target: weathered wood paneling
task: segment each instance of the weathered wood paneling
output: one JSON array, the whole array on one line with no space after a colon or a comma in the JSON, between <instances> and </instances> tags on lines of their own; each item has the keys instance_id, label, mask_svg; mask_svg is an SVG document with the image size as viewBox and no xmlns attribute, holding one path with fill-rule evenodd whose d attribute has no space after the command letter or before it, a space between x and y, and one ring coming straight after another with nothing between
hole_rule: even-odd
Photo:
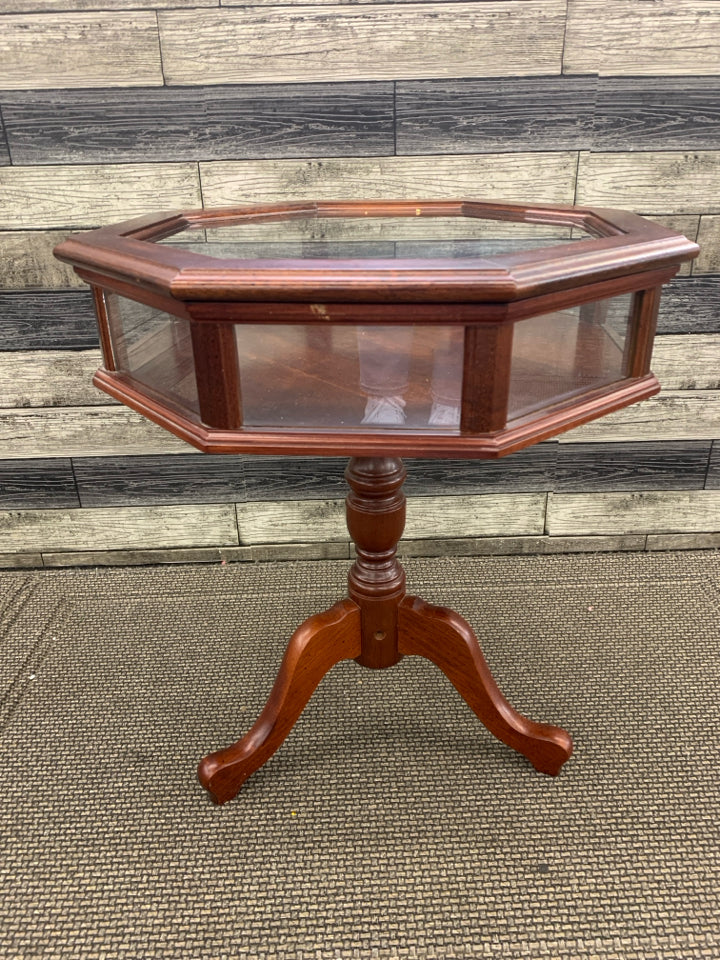
<instances>
[{"instance_id":1,"label":"weathered wood paneling","mask_svg":"<svg viewBox=\"0 0 720 960\"><path fill-rule=\"evenodd\" d=\"M720 490L720 441L715 441L712 446L711 454L708 467L708 471L706 485L708 489L716 490Z\"/></svg>"},{"instance_id":2,"label":"weathered wood paneling","mask_svg":"<svg viewBox=\"0 0 720 960\"><path fill-rule=\"evenodd\" d=\"M687 333L710 334L720 332L720 276L704 276L706 277L676 278L663 289L658 320L658 333L683 334Z\"/></svg>"},{"instance_id":3,"label":"weathered wood paneling","mask_svg":"<svg viewBox=\"0 0 720 960\"><path fill-rule=\"evenodd\" d=\"M195 505L191 506L131 507L120 509L31 510L5 511L0 514L0 551L31 551L112 549L233 545L237 543L237 529L232 505Z\"/></svg>"},{"instance_id":4,"label":"weathered wood paneling","mask_svg":"<svg viewBox=\"0 0 720 960\"><path fill-rule=\"evenodd\" d=\"M146 10L197 7L219 7L219 0L0 0L0 12L7 13L61 13L67 11L95 10L102 8L117 10L125 9L136 10L140 7ZM257 4L257 0L252 1Z\"/></svg>"},{"instance_id":5,"label":"weathered wood paneling","mask_svg":"<svg viewBox=\"0 0 720 960\"><path fill-rule=\"evenodd\" d=\"M78 352L41 350L28 353L0 352L0 408L40 407L47 406L87 406L113 402L110 397L102 393L91 385L92 376L101 364L100 350Z\"/></svg>"},{"instance_id":6,"label":"weathered wood paneling","mask_svg":"<svg viewBox=\"0 0 720 960\"><path fill-rule=\"evenodd\" d=\"M2 115L0 113L0 166L8 165L10 162L10 157L8 145L6 137Z\"/></svg>"},{"instance_id":7,"label":"weathered wood paneling","mask_svg":"<svg viewBox=\"0 0 720 960\"><path fill-rule=\"evenodd\" d=\"M391 83L357 83L175 88L149 88L136 91L130 98L125 90L59 90L0 96L14 164L132 162L328 156L364 156L394 152L393 88Z\"/></svg>"},{"instance_id":8,"label":"weathered wood paneling","mask_svg":"<svg viewBox=\"0 0 720 960\"><path fill-rule=\"evenodd\" d=\"M531 143L534 150L592 149L597 78L592 77L558 77L409 81L398 81L396 99L397 121L397 153L404 154L495 152L526 152Z\"/></svg>"},{"instance_id":9,"label":"weathered wood paneling","mask_svg":"<svg viewBox=\"0 0 720 960\"><path fill-rule=\"evenodd\" d=\"M619 492L576 494L549 494L547 513L547 530L550 535L591 534L700 532L720 531L720 491L699 491L645 492L623 493Z\"/></svg>"},{"instance_id":10,"label":"weathered wood paneling","mask_svg":"<svg viewBox=\"0 0 720 960\"><path fill-rule=\"evenodd\" d=\"M720 215L704 215L700 219L697 241L701 248L700 253L693 266L693 274L720 274Z\"/></svg>"},{"instance_id":11,"label":"weathered wood paneling","mask_svg":"<svg viewBox=\"0 0 720 960\"><path fill-rule=\"evenodd\" d=\"M159 163L155 164L122 164L67 166L8 167L0 168L0 229L46 229L64 227L91 227L115 222L151 211L202 206L196 165L189 163Z\"/></svg>"},{"instance_id":12,"label":"weathered wood paneling","mask_svg":"<svg viewBox=\"0 0 720 960\"><path fill-rule=\"evenodd\" d=\"M597 99L593 121L594 149L608 151L647 150L720 150L720 77L653 77L599 77L597 84Z\"/></svg>"},{"instance_id":13,"label":"weathered wood paneling","mask_svg":"<svg viewBox=\"0 0 720 960\"><path fill-rule=\"evenodd\" d=\"M711 441L658 442L577 444L558 444L557 470L553 488L558 492L621 491L650 490L697 490L704 489Z\"/></svg>"},{"instance_id":14,"label":"weathered wood paneling","mask_svg":"<svg viewBox=\"0 0 720 960\"><path fill-rule=\"evenodd\" d=\"M371 194L376 198L445 198L461 196L491 196L497 199L512 200L524 196L528 201L572 203L577 157L569 152L553 153L406 157L222 162L200 163L200 169L204 201L207 206L221 206L235 203L289 199L361 199Z\"/></svg>"},{"instance_id":15,"label":"weathered wood paneling","mask_svg":"<svg viewBox=\"0 0 720 960\"><path fill-rule=\"evenodd\" d=\"M77 277L72 267L57 260L52 253L54 247L68 236L69 231L16 231L0 232L0 290L20 290L24 288L44 289L51 288L81 288L87 290L87 285Z\"/></svg>"},{"instance_id":16,"label":"weathered wood paneling","mask_svg":"<svg viewBox=\"0 0 720 960\"><path fill-rule=\"evenodd\" d=\"M0 447L3 459L22 459L40 457L108 456L162 453L188 453L189 446L125 406L113 406L0 410Z\"/></svg>"},{"instance_id":17,"label":"weathered wood paneling","mask_svg":"<svg viewBox=\"0 0 720 960\"><path fill-rule=\"evenodd\" d=\"M581 153L578 170L577 202L599 206L626 207L641 213L682 213L699 214L716 211L718 203L718 184L720 180L720 151L664 151L641 153Z\"/></svg>"},{"instance_id":18,"label":"weathered wood paneling","mask_svg":"<svg viewBox=\"0 0 720 960\"><path fill-rule=\"evenodd\" d=\"M560 443L671 440L695 440L714 439L720 437L720 391L667 391L642 403L623 409L561 435L559 439Z\"/></svg>"},{"instance_id":19,"label":"weathered wood paneling","mask_svg":"<svg viewBox=\"0 0 720 960\"><path fill-rule=\"evenodd\" d=\"M665 389L670 390L698 390L707 389L720 390L720 336L688 334L684 336L660 336L656 338L652 359L652 368Z\"/></svg>"},{"instance_id":20,"label":"weathered wood paneling","mask_svg":"<svg viewBox=\"0 0 720 960\"><path fill-rule=\"evenodd\" d=\"M493 494L473 496L411 498L408 502L405 539L444 537L511 535L536 535L542 533L545 508L545 493L531 494ZM343 500L313 500L236 504L241 544L269 542L296 542L342 540L347 537Z\"/></svg>"},{"instance_id":21,"label":"weathered wood paneling","mask_svg":"<svg viewBox=\"0 0 720 960\"><path fill-rule=\"evenodd\" d=\"M230 455L224 456L181 454L174 456L155 456L76 458L73 462L80 500L83 507L99 507L183 503L215 503L244 501L246 497L244 466L245 457Z\"/></svg>"},{"instance_id":22,"label":"weathered wood paneling","mask_svg":"<svg viewBox=\"0 0 720 960\"><path fill-rule=\"evenodd\" d=\"M720 11L717 4L703 0L654 0L650 3L633 0L615 0L599 9L595 0L568 0L568 17L563 62L563 72L586 74L596 72L609 76L620 75L718 75L720 71Z\"/></svg>"},{"instance_id":23,"label":"weathered wood paneling","mask_svg":"<svg viewBox=\"0 0 720 960\"><path fill-rule=\"evenodd\" d=\"M168 84L233 83L416 79L448 76L557 75L561 70L565 0L487 0L481 3L383 3L321 6L299 5L273 7L271 17L265 8L223 8L219 11L159 12L158 17L165 77Z\"/></svg>"},{"instance_id":24,"label":"weathered wood paneling","mask_svg":"<svg viewBox=\"0 0 720 960\"><path fill-rule=\"evenodd\" d=\"M84 289L67 291L62 290L41 292L29 291L0 292L0 351L49 350L81 350L98 346L98 333L92 298L89 288L84 284Z\"/></svg>"},{"instance_id":25,"label":"weathered wood paneling","mask_svg":"<svg viewBox=\"0 0 720 960\"><path fill-rule=\"evenodd\" d=\"M80 506L71 461L63 458L8 461L0 461L0 510L39 508L71 508Z\"/></svg>"},{"instance_id":26,"label":"weathered wood paneling","mask_svg":"<svg viewBox=\"0 0 720 960\"><path fill-rule=\"evenodd\" d=\"M33 89L63 87L132 86L162 85L163 81L156 16L153 11L135 11L123 13L112 12L37 14L3 16L0 34L0 89Z\"/></svg>"}]
</instances>

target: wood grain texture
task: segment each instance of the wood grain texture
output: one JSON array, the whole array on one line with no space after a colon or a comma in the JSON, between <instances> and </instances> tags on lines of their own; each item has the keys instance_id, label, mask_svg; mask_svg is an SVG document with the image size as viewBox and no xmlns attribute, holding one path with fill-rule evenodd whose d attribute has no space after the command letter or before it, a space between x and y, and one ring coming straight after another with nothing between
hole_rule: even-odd
<instances>
[{"instance_id":1,"label":"wood grain texture","mask_svg":"<svg viewBox=\"0 0 720 960\"><path fill-rule=\"evenodd\" d=\"M641 403L610 414L602 418L567 432L559 437L559 443L673 440L704 440L720 438L720 391L668 391Z\"/></svg>"},{"instance_id":2,"label":"wood grain texture","mask_svg":"<svg viewBox=\"0 0 720 960\"><path fill-rule=\"evenodd\" d=\"M344 543L286 544L270 544L251 546L176 548L154 548L148 549L68 551L57 552L45 551L40 555L42 565L47 567L152 565L156 564L199 563L269 562L291 560L350 559L350 544ZM5 556L10 566L13 554L0 555L0 567ZM16 555L20 559L36 555L26 554Z\"/></svg>"},{"instance_id":3,"label":"wood grain texture","mask_svg":"<svg viewBox=\"0 0 720 960\"><path fill-rule=\"evenodd\" d=\"M3 459L27 459L47 457L106 456L162 453L188 453L189 446L121 404L110 406L30 409L25 408L0 410L0 447Z\"/></svg>"},{"instance_id":4,"label":"wood grain texture","mask_svg":"<svg viewBox=\"0 0 720 960\"><path fill-rule=\"evenodd\" d=\"M247 202L314 199L363 199L370 193L377 199L411 199L417 196L441 199L462 196L490 196L498 200L513 200L521 196L528 202L572 203L577 156L570 152L555 153L405 157L220 162L200 163L200 170L204 201L207 206L221 206Z\"/></svg>"},{"instance_id":5,"label":"wood grain texture","mask_svg":"<svg viewBox=\"0 0 720 960\"><path fill-rule=\"evenodd\" d=\"M701 214L715 211L719 205L717 184L720 180L720 151L663 151L642 153L581 153L578 170L577 203L626 208L643 213L670 213Z\"/></svg>"},{"instance_id":6,"label":"wood grain texture","mask_svg":"<svg viewBox=\"0 0 720 960\"><path fill-rule=\"evenodd\" d=\"M720 276L694 276L690 279L676 278L663 288L658 320L658 332L675 334L686 333L711 334L720 332Z\"/></svg>"},{"instance_id":7,"label":"wood grain texture","mask_svg":"<svg viewBox=\"0 0 720 960\"><path fill-rule=\"evenodd\" d=\"M652 150L720 150L720 76L714 77L600 77L597 82L597 97L593 119L593 149L605 151Z\"/></svg>"},{"instance_id":8,"label":"wood grain texture","mask_svg":"<svg viewBox=\"0 0 720 960\"><path fill-rule=\"evenodd\" d=\"M0 461L0 510L6 510L36 508L71 508L81 506L70 460L69 458L7 461Z\"/></svg>"},{"instance_id":9,"label":"wood grain texture","mask_svg":"<svg viewBox=\"0 0 720 960\"><path fill-rule=\"evenodd\" d=\"M91 293L85 284L83 290L27 291L0 292L0 351L51 350L81 350L98 346L98 333Z\"/></svg>"},{"instance_id":10,"label":"wood grain texture","mask_svg":"<svg viewBox=\"0 0 720 960\"><path fill-rule=\"evenodd\" d=\"M10 165L10 156L2 114L0 111L0 166Z\"/></svg>"},{"instance_id":11,"label":"wood grain texture","mask_svg":"<svg viewBox=\"0 0 720 960\"><path fill-rule=\"evenodd\" d=\"M629 493L615 492L580 494L567 494L551 493L548 500L547 519L547 532L551 535L587 534L594 535L645 533L706 532L720 531L720 491L698 491L637 492Z\"/></svg>"},{"instance_id":12,"label":"wood grain texture","mask_svg":"<svg viewBox=\"0 0 720 960\"><path fill-rule=\"evenodd\" d=\"M82 550L233 545L238 541L233 508L229 505L194 505L196 506L130 507L122 509L30 510L4 511L0 513L0 551Z\"/></svg>"},{"instance_id":13,"label":"wood grain texture","mask_svg":"<svg viewBox=\"0 0 720 960\"><path fill-rule=\"evenodd\" d=\"M141 0L84 0L0 0L0 13L57 13L69 11L95 10L102 8L137 10L140 6L145 10L206 7L215 7L219 6L219 0Z\"/></svg>"},{"instance_id":14,"label":"wood grain texture","mask_svg":"<svg viewBox=\"0 0 720 960\"><path fill-rule=\"evenodd\" d=\"M0 408L8 407L83 406L114 402L91 385L92 377L102 362L99 350L77 352L73 351L40 351L29 352L0 352Z\"/></svg>"},{"instance_id":15,"label":"wood grain texture","mask_svg":"<svg viewBox=\"0 0 720 960\"><path fill-rule=\"evenodd\" d=\"M131 97L122 89L36 91L0 96L14 164L144 162L318 156L363 156L394 152L393 89L390 83L310 84L175 88L145 88L136 90Z\"/></svg>"},{"instance_id":16,"label":"wood grain texture","mask_svg":"<svg viewBox=\"0 0 720 960\"><path fill-rule=\"evenodd\" d=\"M72 460L81 506L86 507L98 507L184 503L232 503L246 500L245 473L245 458L240 456L199 456L195 454L181 454L173 456L156 456L82 457Z\"/></svg>"},{"instance_id":17,"label":"wood grain texture","mask_svg":"<svg viewBox=\"0 0 720 960\"><path fill-rule=\"evenodd\" d=\"M698 0L654 0L650 3L633 0L617 0L603 7L600 17L595 0L569 0L566 38L563 61L563 72L585 74L597 72L606 76L629 75L718 75L720 71L720 10L716 4Z\"/></svg>"},{"instance_id":18,"label":"wood grain texture","mask_svg":"<svg viewBox=\"0 0 720 960\"><path fill-rule=\"evenodd\" d=\"M404 538L409 539L462 536L535 535L542 533L545 504L545 493L525 494L492 494L475 496L439 497L417 497L409 500ZM344 502L337 500L313 500L236 504L241 544L269 542L301 542L345 539L346 535L344 515Z\"/></svg>"},{"instance_id":19,"label":"wood grain texture","mask_svg":"<svg viewBox=\"0 0 720 960\"><path fill-rule=\"evenodd\" d=\"M652 359L652 368L665 390L700 390L705 389L720 390L720 336L714 335L689 334L682 336L658 336L655 341Z\"/></svg>"},{"instance_id":20,"label":"wood grain texture","mask_svg":"<svg viewBox=\"0 0 720 960\"><path fill-rule=\"evenodd\" d=\"M158 210L202 206L197 167L190 163L159 163L155 164L119 164L70 166L10 167L0 168L0 229L15 230L22 229L85 228L112 223Z\"/></svg>"},{"instance_id":21,"label":"wood grain texture","mask_svg":"<svg viewBox=\"0 0 720 960\"><path fill-rule=\"evenodd\" d=\"M87 285L79 279L70 265L61 262L54 258L52 251L54 247L68 236L69 231L14 231L0 232L0 261L2 265L0 272L0 290L21 290L28 287L37 290L57 288L78 288L87 289Z\"/></svg>"},{"instance_id":22,"label":"wood grain texture","mask_svg":"<svg viewBox=\"0 0 720 960\"><path fill-rule=\"evenodd\" d=\"M707 488L713 490L720 490L720 441L714 441L712 447L711 454L708 465L708 470L706 484Z\"/></svg>"},{"instance_id":23,"label":"wood grain texture","mask_svg":"<svg viewBox=\"0 0 720 960\"><path fill-rule=\"evenodd\" d=\"M693 265L693 275L704 274L720 274L720 215L704 215L700 219L697 241L700 245L700 253Z\"/></svg>"},{"instance_id":24,"label":"wood grain texture","mask_svg":"<svg viewBox=\"0 0 720 960\"><path fill-rule=\"evenodd\" d=\"M700 221L700 217L696 215L684 215L680 215L652 216L648 216L649 219L682 234L694 242L697 242L697 238ZM690 276L694 271L696 261L688 261L682 264L678 272L677 277Z\"/></svg>"},{"instance_id":25,"label":"wood grain texture","mask_svg":"<svg viewBox=\"0 0 720 960\"><path fill-rule=\"evenodd\" d=\"M506 77L497 79L398 81L396 98L397 153L411 155L484 152L526 152L530 146L537 151L554 150L591 149L593 144L594 116L597 81L595 77L557 77L536 78Z\"/></svg>"},{"instance_id":26,"label":"wood grain texture","mask_svg":"<svg viewBox=\"0 0 720 960\"><path fill-rule=\"evenodd\" d=\"M487 0L481 3L340 4L324 6L298 5L273 7L271 17L263 8L223 8L219 11L176 11L158 13L164 72L167 84L286 82L415 79L443 76L552 75L560 73L565 7L563 0L525 0L521 3L504 0Z\"/></svg>"},{"instance_id":27,"label":"wood grain texture","mask_svg":"<svg viewBox=\"0 0 720 960\"><path fill-rule=\"evenodd\" d=\"M664 441L660 442L576 444L559 444L556 474L553 487L558 492L623 491L648 490L702 490L705 485L711 441Z\"/></svg>"},{"instance_id":28,"label":"wood grain texture","mask_svg":"<svg viewBox=\"0 0 720 960\"><path fill-rule=\"evenodd\" d=\"M57 12L52 16L37 14L3 16L0 34L0 89L32 89L66 87L128 86L162 85L163 79L156 17L153 11L134 11L123 13L108 12L76 13Z\"/></svg>"}]
</instances>

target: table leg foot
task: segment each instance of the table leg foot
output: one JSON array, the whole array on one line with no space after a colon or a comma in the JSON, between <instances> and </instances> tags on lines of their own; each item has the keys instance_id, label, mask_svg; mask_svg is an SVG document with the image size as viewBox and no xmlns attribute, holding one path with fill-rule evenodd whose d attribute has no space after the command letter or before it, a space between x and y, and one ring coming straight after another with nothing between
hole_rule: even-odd
<instances>
[{"instance_id":1,"label":"table leg foot","mask_svg":"<svg viewBox=\"0 0 720 960\"><path fill-rule=\"evenodd\" d=\"M344 659L353 659L360 655L361 647L360 609L352 600L344 600L325 612L311 617L301 625L291 638L270 696L259 718L247 734L233 745L205 757L199 764L198 775L201 783L219 805L235 796L246 779L269 759L287 737L318 684L333 665Z\"/></svg>"},{"instance_id":2,"label":"table leg foot","mask_svg":"<svg viewBox=\"0 0 720 960\"><path fill-rule=\"evenodd\" d=\"M493 678L473 631L464 619L448 608L433 606L415 597L406 597L399 607L399 650L401 654L421 655L435 663L453 684L468 705L494 736L526 757L538 771L555 776L572 753L572 739L566 731L558 727L532 721L517 712L504 697Z\"/></svg>"}]
</instances>

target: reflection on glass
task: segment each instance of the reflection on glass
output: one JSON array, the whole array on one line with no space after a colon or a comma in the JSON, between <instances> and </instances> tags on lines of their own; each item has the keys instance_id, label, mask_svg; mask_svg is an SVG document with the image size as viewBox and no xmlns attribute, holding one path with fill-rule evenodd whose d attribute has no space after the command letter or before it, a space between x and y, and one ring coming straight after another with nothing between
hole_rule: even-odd
<instances>
[{"instance_id":1,"label":"reflection on glass","mask_svg":"<svg viewBox=\"0 0 720 960\"><path fill-rule=\"evenodd\" d=\"M626 376L625 345L633 295L627 295L575 307L521 321L515 325L513 344L508 419L516 418L571 397L615 382Z\"/></svg>"},{"instance_id":2,"label":"reflection on glass","mask_svg":"<svg viewBox=\"0 0 720 960\"><path fill-rule=\"evenodd\" d=\"M456 430L459 426L463 341L463 330L458 327L351 326L329 325L280 326L238 325L236 329L244 423L249 426L317 427L372 430L376 428Z\"/></svg>"},{"instance_id":3,"label":"reflection on glass","mask_svg":"<svg viewBox=\"0 0 720 960\"><path fill-rule=\"evenodd\" d=\"M526 251L568 242L592 239L591 235L581 229L560 225L496 221L467 216L379 217L308 217L285 220L279 219L263 222L251 221L213 228L189 228L158 241L217 258L258 259L394 259L485 257L502 253Z\"/></svg>"},{"instance_id":4,"label":"reflection on glass","mask_svg":"<svg viewBox=\"0 0 720 960\"><path fill-rule=\"evenodd\" d=\"M198 414L199 407L193 360L189 323L146 305L105 291L105 299L114 357L118 371L127 374L139 383L148 387L177 404Z\"/></svg>"}]
</instances>

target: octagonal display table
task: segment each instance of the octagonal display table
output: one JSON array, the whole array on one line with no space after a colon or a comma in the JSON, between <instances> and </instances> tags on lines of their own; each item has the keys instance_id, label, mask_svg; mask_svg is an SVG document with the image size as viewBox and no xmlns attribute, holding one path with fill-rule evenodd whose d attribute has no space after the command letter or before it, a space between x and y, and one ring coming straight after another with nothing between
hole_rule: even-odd
<instances>
[{"instance_id":1,"label":"octagonal display table","mask_svg":"<svg viewBox=\"0 0 720 960\"><path fill-rule=\"evenodd\" d=\"M495 736L527 757L538 770L555 776L573 751L571 737L559 727L533 722L515 711L496 686L471 627L455 613L408 595L395 549L404 527L403 456L489 458L503 455L650 396L660 388L649 367L661 288L699 248L672 230L623 211L462 201L330 202L279 204L156 214L70 237L55 250L93 288L105 365L93 378L98 387L207 453L348 455L347 523L357 550L346 599L302 624L290 641L268 703L252 729L239 742L200 761L199 779L218 803L227 802L284 741L321 678L337 661L350 658L369 668L388 668L410 653L427 657L445 673L477 716Z\"/></svg>"}]
</instances>

